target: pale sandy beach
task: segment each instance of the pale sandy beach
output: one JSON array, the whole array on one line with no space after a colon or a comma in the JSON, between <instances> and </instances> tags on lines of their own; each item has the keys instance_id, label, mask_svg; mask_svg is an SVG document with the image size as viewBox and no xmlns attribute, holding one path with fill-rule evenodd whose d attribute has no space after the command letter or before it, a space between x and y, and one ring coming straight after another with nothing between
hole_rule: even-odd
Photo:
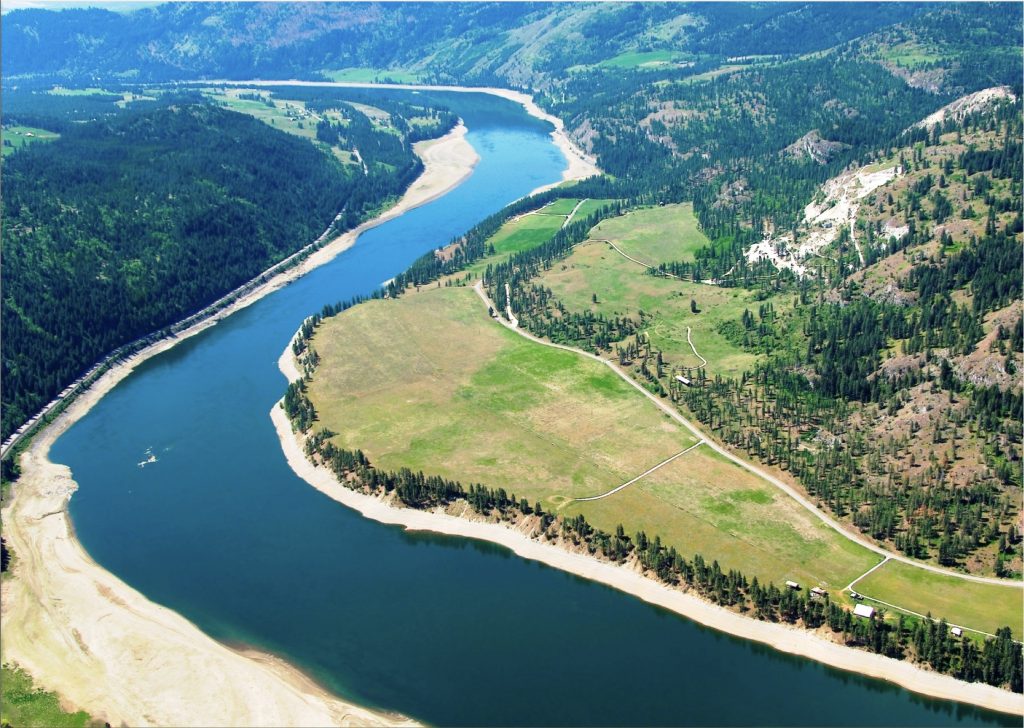
<instances>
[{"instance_id":1,"label":"pale sandy beach","mask_svg":"<svg viewBox=\"0 0 1024 728\"><path fill-rule=\"evenodd\" d=\"M378 498L355 492L341 485L326 468L314 466L303 454L299 436L294 433L281 407L276 405L270 413L289 464L298 475L324 494L374 520L403 526L408 530L420 530L489 541L509 548L516 554L615 588L722 632L763 643L781 651L807 658L838 668L895 683L914 692L938 698L960 701L1007 713L1024 714L1024 696L979 683L967 683L902 662L864 651L838 645L804 629L747 618L694 596L668 587L625 567L605 562L530 538L506 525L469 520L442 513L395 507Z\"/></svg>"},{"instance_id":2,"label":"pale sandy beach","mask_svg":"<svg viewBox=\"0 0 1024 728\"><path fill-rule=\"evenodd\" d=\"M235 81L219 79L200 83L210 86L300 86L354 88L387 88L420 91L440 91L462 93L487 93L521 104L530 115L550 123L555 127L551 134L553 141L566 157L568 164L562 175L562 181L579 180L602 174L595 159L579 148L568 136L561 119L546 112L538 106L529 94L512 90L494 87L467 87L444 85L402 84L390 84L355 82L253 80ZM560 183L556 182L534 189L530 195L555 187Z\"/></svg>"},{"instance_id":3,"label":"pale sandy beach","mask_svg":"<svg viewBox=\"0 0 1024 728\"><path fill-rule=\"evenodd\" d=\"M3 582L2 647L4 661L17 663L29 671L39 686L56 691L70 708L83 709L113 724L154 725L380 725L409 723L404 717L368 711L335 698L285 662L268 655L235 652L210 638L178 614L155 604L93 562L75 538L67 514L67 502L77 487L67 467L49 462L48 453L53 442L141 362L169 348L328 261L353 244L360 233L444 194L468 177L479 158L465 138L466 130L461 124L444 138L419 143L414 147L426 168L397 204L378 217L333 240L297 266L264 284L216 315L169 339L160 341L109 371L40 434L21 459L23 475L16 485L14 498L4 511L5 536L17 558L15 577Z\"/></svg>"}]
</instances>

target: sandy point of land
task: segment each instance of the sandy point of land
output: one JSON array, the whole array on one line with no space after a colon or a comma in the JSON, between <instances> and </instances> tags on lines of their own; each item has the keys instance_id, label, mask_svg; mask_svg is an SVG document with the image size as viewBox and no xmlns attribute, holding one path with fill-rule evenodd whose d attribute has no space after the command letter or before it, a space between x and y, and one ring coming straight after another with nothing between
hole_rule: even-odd
<instances>
[{"instance_id":1,"label":"sandy point of land","mask_svg":"<svg viewBox=\"0 0 1024 728\"><path fill-rule=\"evenodd\" d=\"M408 530L421 530L489 541L507 547L519 555L612 587L726 633L763 643L785 652L804 657L841 669L892 682L912 691L937 698L960 701L1007 713L1024 714L1024 696L983 684L962 682L952 677L924 670L907 663L836 644L800 628L765 622L742 616L696 597L668 587L629 569L537 541L501 524L471 521L446 514L394 507L378 498L355 492L341 485L326 468L314 466L304 455L299 437L294 433L281 407L276 405L270 413L289 464L298 475L329 497L360 512L366 517L388 524L402 525Z\"/></svg>"},{"instance_id":2,"label":"sandy point of land","mask_svg":"<svg viewBox=\"0 0 1024 728\"><path fill-rule=\"evenodd\" d=\"M550 136L567 159L567 167L562 174L562 182L585 179L602 173L594 158L583 151L567 136L562 119L546 112L537 105L531 95L514 90L494 87L469 87L445 85L405 84L387 84L363 82L352 82L259 80L237 81L223 79L200 82L208 86L305 86L372 89L377 88L386 88L419 91L439 91L465 93L487 93L521 104L530 115L548 122L555 126ZM534 189L529 195L536 194L560 184L556 182Z\"/></svg>"},{"instance_id":3,"label":"sandy point of land","mask_svg":"<svg viewBox=\"0 0 1024 728\"><path fill-rule=\"evenodd\" d=\"M67 467L46 460L50 442L40 442L23 456L24 473L16 500L4 514L5 532L17 556L16 577L3 583L2 637L4 660L17 662L47 688L57 691L68 704L114 724L196 726L384 725L406 722L403 718L370 711L336 699L297 670L269 655L240 654L213 640L175 612L155 604L93 562L72 535L65 507L76 486Z\"/></svg>"},{"instance_id":4,"label":"sandy point of land","mask_svg":"<svg viewBox=\"0 0 1024 728\"><path fill-rule=\"evenodd\" d=\"M172 338L157 343L107 372L42 433L21 457L22 475L3 514L5 536L17 558L14 578L2 582L2 659L22 665L44 688L56 691L70 707L84 710L113 724L203 726L226 725L375 725L410 724L404 717L370 711L341 701L278 658L253 652L238 653L215 641L175 612L153 603L92 561L74 536L65 508L76 486L69 468L48 461L50 445L141 362L167 349L338 255L356 241L359 233L442 195L468 177L479 158L465 138L466 128L461 123L446 136L414 145L426 168L394 208L330 242L296 267L278 276L215 315Z\"/></svg>"}]
</instances>

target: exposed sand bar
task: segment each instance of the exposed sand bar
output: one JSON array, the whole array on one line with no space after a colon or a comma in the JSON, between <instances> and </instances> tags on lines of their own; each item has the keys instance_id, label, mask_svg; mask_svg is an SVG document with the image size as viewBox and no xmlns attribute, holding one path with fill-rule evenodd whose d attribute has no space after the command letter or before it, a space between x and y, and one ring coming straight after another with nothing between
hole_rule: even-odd
<instances>
[{"instance_id":1,"label":"exposed sand bar","mask_svg":"<svg viewBox=\"0 0 1024 728\"><path fill-rule=\"evenodd\" d=\"M586 154L568 137L561 119L544 111L534 102L533 97L525 93L497 87L470 87L443 85L393 84L353 82L256 80L238 81L220 79L193 83L210 86L301 86L370 89L395 89L421 91L438 91L464 93L484 93L497 96L521 104L530 115L553 124L552 139L567 159L568 165L562 174L562 181L578 180L602 174L594 158ZM557 182L534 189L530 195L555 187Z\"/></svg>"},{"instance_id":2,"label":"exposed sand bar","mask_svg":"<svg viewBox=\"0 0 1024 728\"><path fill-rule=\"evenodd\" d=\"M834 667L894 683L914 692L937 698L959 701L1006 713L1024 714L1024 696L983 684L965 682L886 657L836 644L804 629L760 621L734 613L697 597L668 587L627 568L568 551L555 545L540 542L501 524L472 521L446 514L392 506L378 498L355 492L341 485L326 468L314 466L304 455L298 435L294 434L281 406L275 406L270 413L289 464L298 475L329 497L376 521L404 526L408 530L433 532L488 541L507 547L516 554L612 587L722 632L763 643L781 651L808 658Z\"/></svg>"},{"instance_id":3,"label":"exposed sand bar","mask_svg":"<svg viewBox=\"0 0 1024 728\"><path fill-rule=\"evenodd\" d=\"M38 436L21 460L23 474L15 489L15 496L4 512L5 535L18 559L14 578L4 581L0 630L3 660L21 664L44 688L55 691L73 708L82 709L115 725L380 725L409 723L402 717L365 710L337 699L281 660L266 655L236 652L213 640L181 616L154 603L92 561L75 538L67 514L67 502L77 487L68 468L48 461L51 444L141 362L169 348L330 260L353 244L360 233L444 194L468 177L479 158L465 138L466 130L461 124L444 138L419 143L414 147L426 168L396 205L377 218L329 242L295 268L277 276L216 315L169 339L159 342L110 370Z\"/></svg>"}]
</instances>

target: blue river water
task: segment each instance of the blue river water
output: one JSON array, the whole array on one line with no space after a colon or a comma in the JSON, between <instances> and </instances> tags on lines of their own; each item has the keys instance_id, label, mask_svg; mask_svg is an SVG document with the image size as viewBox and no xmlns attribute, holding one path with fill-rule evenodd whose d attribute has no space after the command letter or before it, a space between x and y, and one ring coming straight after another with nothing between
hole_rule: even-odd
<instances>
[{"instance_id":1,"label":"blue river water","mask_svg":"<svg viewBox=\"0 0 1024 728\"><path fill-rule=\"evenodd\" d=\"M565 160L547 136L548 128L509 102L477 94L434 94L463 117L481 161L468 181L444 197L365 233L355 246L333 261L139 367L54 444L50 458L70 466L80 487L69 506L76 533L93 559L153 600L178 611L218 640L249 645L281 655L344 698L444 725L1018 725L1020 720L947 701L930 700L878 681L854 676L715 632L614 590L526 560L488 543L428 534L412 534L373 522L323 496L293 474L286 463L268 413L287 385L275 363L302 319L323 305L371 291L430 249L445 244L509 202L558 177ZM140 467L152 452L157 461Z\"/></svg>"}]
</instances>

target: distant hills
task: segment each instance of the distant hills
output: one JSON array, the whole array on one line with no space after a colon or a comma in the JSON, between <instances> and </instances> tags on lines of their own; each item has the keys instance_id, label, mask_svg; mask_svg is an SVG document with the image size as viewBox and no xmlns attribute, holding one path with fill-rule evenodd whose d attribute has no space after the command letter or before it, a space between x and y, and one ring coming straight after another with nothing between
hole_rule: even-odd
<instances>
[{"instance_id":1,"label":"distant hills","mask_svg":"<svg viewBox=\"0 0 1024 728\"><path fill-rule=\"evenodd\" d=\"M517 86L540 85L574 67L600 63L628 52L666 52L722 58L766 54L790 55L820 50L918 16L929 7L918 3L422 3L168 3L127 13L96 9L51 11L30 9L11 12L4 17L2 58L6 82L61 79L70 83L117 80L131 82L224 77L313 78L331 70L361 67L410 70L437 82L500 82Z\"/></svg>"}]
</instances>

